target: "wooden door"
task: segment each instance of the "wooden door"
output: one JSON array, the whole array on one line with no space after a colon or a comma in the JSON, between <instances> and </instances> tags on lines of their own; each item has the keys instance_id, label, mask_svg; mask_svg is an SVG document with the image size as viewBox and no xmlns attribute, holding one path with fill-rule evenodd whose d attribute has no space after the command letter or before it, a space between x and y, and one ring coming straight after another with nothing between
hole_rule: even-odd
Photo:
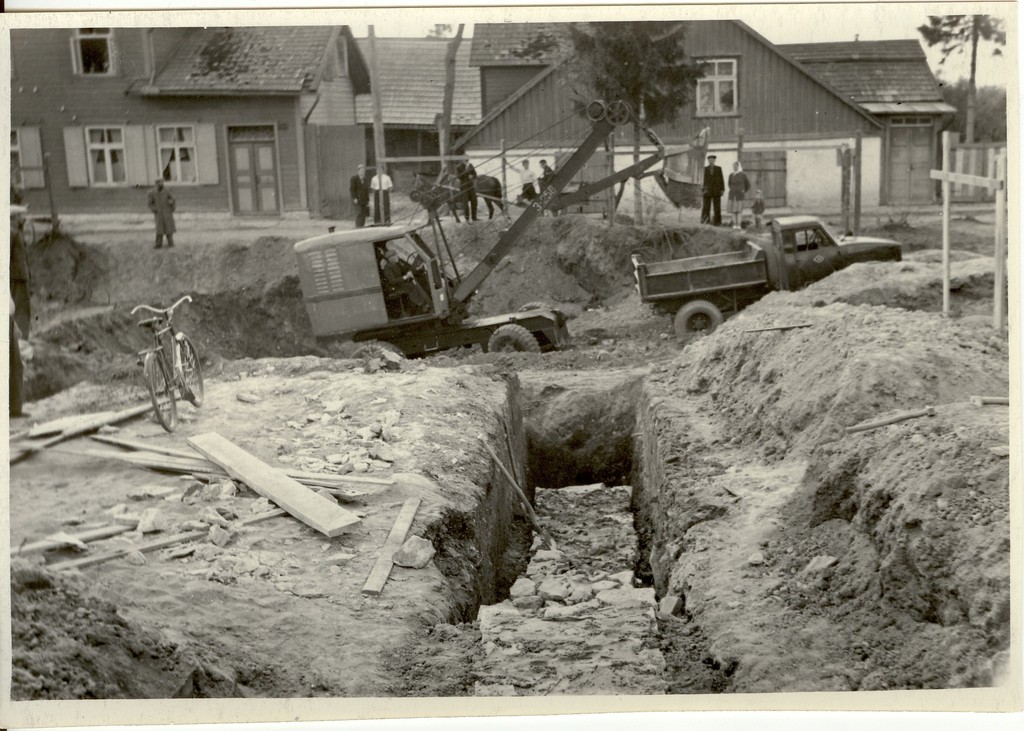
<instances>
[{"instance_id":1,"label":"wooden door","mask_svg":"<svg viewBox=\"0 0 1024 731\"><path fill-rule=\"evenodd\" d=\"M255 126L251 127L232 127L228 129L234 213L241 215L271 215L280 213L278 177L276 166L276 145L273 126Z\"/></svg>"},{"instance_id":2,"label":"wooden door","mask_svg":"<svg viewBox=\"0 0 1024 731\"><path fill-rule=\"evenodd\" d=\"M933 201L933 185L930 179L930 171L933 167L932 152L932 142L933 138L931 120L927 117L893 118L890 129L889 162L889 200L891 204L925 203Z\"/></svg>"},{"instance_id":3,"label":"wooden door","mask_svg":"<svg viewBox=\"0 0 1024 731\"><path fill-rule=\"evenodd\" d=\"M746 198L748 208L757 190L761 190L765 201L766 209L785 207L787 198L786 194L787 176L787 159L785 150L748 150L744 149L742 157L742 163L751 185L751 189Z\"/></svg>"},{"instance_id":4,"label":"wooden door","mask_svg":"<svg viewBox=\"0 0 1024 731\"><path fill-rule=\"evenodd\" d=\"M350 195L349 187L351 177L356 174L356 165L366 162L366 134L362 126L319 125L316 127L317 147L316 172L319 185L319 208L321 215L332 219L353 218L355 214Z\"/></svg>"}]
</instances>

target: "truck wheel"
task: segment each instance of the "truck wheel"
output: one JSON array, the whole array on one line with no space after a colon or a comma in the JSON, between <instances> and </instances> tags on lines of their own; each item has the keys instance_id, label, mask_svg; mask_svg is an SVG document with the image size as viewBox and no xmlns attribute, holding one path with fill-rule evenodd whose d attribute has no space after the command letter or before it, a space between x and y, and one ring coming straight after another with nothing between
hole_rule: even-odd
<instances>
[{"instance_id":1,"label":"truck wheel","mask_svg":"<svg viewBox=\"0 0 1024 731\"><path fill-rule=\"evenodd\" d=\"M713 304L705 300L694 300L683 305L676 314L674 320L674 328L677 338L681 341L687 341L697 336L712 333L724 320L723 313Z\"/></svg>"},{"instance_id":2,"label":"truck wheel","mask_svg":"<svg viewBox=\"0 0 1024 731\"><path fill-rule=\"evenodd\" d=\"M541 353L539 341L527 330L518 324L507 324L495 329L488 342L488 352L522 352Z\"/></svg>"}]
</instances>

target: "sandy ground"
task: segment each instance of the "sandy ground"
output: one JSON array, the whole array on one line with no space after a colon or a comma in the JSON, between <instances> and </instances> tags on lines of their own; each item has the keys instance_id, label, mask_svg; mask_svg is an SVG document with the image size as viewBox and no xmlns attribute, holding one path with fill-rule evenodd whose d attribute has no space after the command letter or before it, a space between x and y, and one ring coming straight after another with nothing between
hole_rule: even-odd
<instances>
[{"instance_id":1,"label":"sandy ground","mask_svg":"<svg viewBox=\"0 0 1024 731\"><path fill-rule=\"evenodd\" d=\"M583 219L546 219L483 287L475 306L486 312L551 300L572 315L573 346L540 356L464 351L406 363L400 373L366 372L365 363L318 358L296 285L290 247L310 222L182 238L181 250L123 254L145 232L93 225L77 243L59 242L34 252L39 325L33 336L39 394L81 383L28 406L33 421L116 406L138 397L133 352L139 345L129 306L191 293L197 300L181 320L200 345L209 377L207 403L169 437L148 419L125 425L121 435L180 447L189 434L218 430L273 464L334 471L330 455L366 463L369 474L409 475L346 506L364 515L358 531L330 541L286 517L239 530L225 547L201 542L190 555L148 554L145 564L116 560L68 579L20 562L15 580L17 696L27 698L252 694L261 696L462 695L473 693L481 638L475 607L499 601L528 563L529 532L479 442L481 432L499 449L508 423L528 489L599 481L636 486L632 507L640 528L633 570L657 598L680 596L682 613L656 617L668 693L952 687L992 684L1005 664L1008 584L1007 459L990 450L1008 442L1006 407L971 410L967 394L1006 395L1007 346L980 320L991 311L991 259L991 224L965 219L954 224L954 320L942 320L937 220L932 212L901 226L880 216L873 231L905 242L904 263L852 267L801 293L774 294L731 320L716 334L684 348L672 338L671 320L638 303L627 259L634 246L665 246L663 230L645 232ZM188 482L60 449L12 467L11 546L58 531L106 521L140 484L188 487ZM424 570L396 569L383 598L371 601L358 593L404 497L424 499L413 531L431 540L438 557ZM234 498L145 502L179 525L213 508L247 517L257 497L243 488ZM936 406L937 416L847 439L843 429L856 422L926 405ZM488 223L456 227L455 243L469 265L487 244ZM88 625L130 642L93 644L96 671L64 672L89 640ZM397 416L388 460L364 459L379 440L358 430ZM731 234L697 227L669 246L730 246ZM126 658L150 667L133 686L111 669ZM42 652L43 638L60 624L83 629L63 635L57 651ZM742 330L799 321L814 327L784 333L746 334ZM38 607L55 603L67 609L40 620ZM574 531L598 516L582 509Z\"/></svg>"}]
</instances>

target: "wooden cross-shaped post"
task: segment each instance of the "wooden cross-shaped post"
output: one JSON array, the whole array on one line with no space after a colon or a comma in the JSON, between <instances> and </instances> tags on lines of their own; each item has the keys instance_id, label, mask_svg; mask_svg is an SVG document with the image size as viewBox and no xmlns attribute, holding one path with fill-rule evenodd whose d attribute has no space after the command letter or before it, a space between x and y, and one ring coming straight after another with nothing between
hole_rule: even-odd
<instances>
[{"instance_id":1,"label":"wooden cross-shaped post","mask_svg":"<svg viewBox=\"0 0 1024 731\"><path fill-rule=\"evenodd\" d=\"M1004 306L1006 269L1006 183L1005 158L1001 155L997 163L996 176L990 178L951 171L952 132L947 131L942 134L943 164L942 170L931 170L930 178L942 181L943 213L943 315L948 317L950 308L950 212L951 182L987 188L996 192L995 250L995 276L993 318L993 326L1003 335L1006 331L1006 315Z\"/></svg>"}]
</instances>

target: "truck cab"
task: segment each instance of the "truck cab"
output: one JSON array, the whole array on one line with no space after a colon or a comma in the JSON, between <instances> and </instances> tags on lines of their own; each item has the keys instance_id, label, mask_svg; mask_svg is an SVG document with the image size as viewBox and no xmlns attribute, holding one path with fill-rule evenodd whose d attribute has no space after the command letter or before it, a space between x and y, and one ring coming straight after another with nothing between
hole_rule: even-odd
<instances>
[{"instance_id":1,"label":"truck cab","mask_svg":"<svg viewBox=\"0 0 1024 731\"><path fill-rule=\"evenodd\" d=\"M404 226L386 226L331 233L299 242L294 247L304 300L315 337L344 337L359 331L400 323L425 321L442 317L448 313L449 291L438 260L423 238L421 228Z\"/></svg>"},{"instance_id":2,"label":"truck cab","mask_svg":"<svg viewBox=\"0 0 1024 731\"><path fill-rule=\"evenodd\" d=\"M773 243L780 248L788 266L782 267L775 287L779 289L800 289L854 263L866 261L901 261L901 246L895 241L865 237L836 237L821 220L814 216L796 215L776 218L771 225Z\"/></svg>"}]
</instances>

